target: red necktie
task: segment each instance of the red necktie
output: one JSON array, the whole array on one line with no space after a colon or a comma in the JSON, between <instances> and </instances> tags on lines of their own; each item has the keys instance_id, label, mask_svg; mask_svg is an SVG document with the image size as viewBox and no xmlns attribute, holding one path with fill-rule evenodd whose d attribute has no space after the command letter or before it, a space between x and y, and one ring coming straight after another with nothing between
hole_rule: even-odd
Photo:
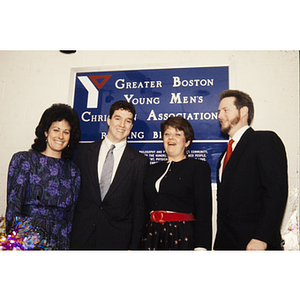
<instances>
[{"instance_id":1,"label":"red necktie","mask_svg":"<svg viewBox=\"0 0 300 300\"><path fill-rule=\"evenodd\" d=\"M225 167L232 153L232 144L235 142L233 141L235 140L231 139L228 144L227 146L227 150L223 164L223 171L221 172L224 172Z\"/></svg>"}]
</instances>

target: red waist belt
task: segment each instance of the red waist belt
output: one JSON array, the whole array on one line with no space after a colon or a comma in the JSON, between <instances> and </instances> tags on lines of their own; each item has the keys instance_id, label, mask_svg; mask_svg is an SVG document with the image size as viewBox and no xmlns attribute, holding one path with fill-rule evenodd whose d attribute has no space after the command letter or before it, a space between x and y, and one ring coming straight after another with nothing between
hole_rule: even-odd
<instances>
[{"instance_id":1,"label":"red waist belt","mask_svg":"<svg viewBox=\"0 0 300 300\"><path fill-rule=\"evenodd\" d=\"M195 218L193 214L189 213L184 213L170 212L159 210L161 211L153 211L150 215L150 219L154 222L159 223L163 223L167 221L195 221Z\"/></svg>"}]
</instances>

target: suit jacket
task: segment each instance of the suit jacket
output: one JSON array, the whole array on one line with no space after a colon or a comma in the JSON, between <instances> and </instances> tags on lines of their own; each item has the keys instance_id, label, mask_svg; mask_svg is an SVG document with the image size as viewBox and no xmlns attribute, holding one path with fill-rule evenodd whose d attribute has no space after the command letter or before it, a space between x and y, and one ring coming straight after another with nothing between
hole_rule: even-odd
<instances>
[{"instance_id":1,"label":"suit jacket","mask_svg":"<svg viewBox=\"0 0 300 300\"><path fill-rule=\"evenodd\" d=\"M274 132L268 131L255 131L250 127L242 136L231 156L227 164L222 177L221 183L218 176L217 189L217 205L218 209L217 218L217 232L214 249L219 250L245 250L247 245L253 238L266 242L268 245L268 249L281 249L281 239L280 228L286 204L288 192L287 163L286 155L284 146L281 140ZM222 158L226 151L225 149L218 162L217 170L219 170Z\"/></svg>"},{"instance_id":2,"label":"suit jacket","mask_svg":"<svg viewBox=\"0 0 300 300\"><path fill-rule=\"evenodd\" d=\"M101 199L97 166L100 147L103 140L88 144L80 144L75 158L75 163L80 167L82 182L78 201L74 216L71 238L71 249L104 249L108 250L125 249L138 249L140 245L142 232L145 221L145 201L143 197L143 182L145 173L149 162L149 158L143 155L127 144L121 159L113 181L104 199Z\"/></svg>"}]
</instances>

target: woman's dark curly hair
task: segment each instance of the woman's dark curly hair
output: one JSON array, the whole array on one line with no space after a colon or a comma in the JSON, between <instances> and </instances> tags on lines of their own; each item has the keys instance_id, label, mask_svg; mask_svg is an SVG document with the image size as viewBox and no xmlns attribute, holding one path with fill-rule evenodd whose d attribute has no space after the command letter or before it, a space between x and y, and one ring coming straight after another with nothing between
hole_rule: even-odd
<instances>
[{"instance_id":1,"label":"woman's dark curly hair","mask_svg":"<svg viewBox=\"0 0 300 300\"><path fill-rule=\"evenodd\" d=\"M32 149L38 152L42 152L46 150L47 145L45 132L49 132L48 131L53 122L60 121L64 120L68 122L71 127L71 131L69 143L67 147L62 151L62 158L70 159L72 158L74 149L76 145L80 140L81 134L80 126L80 122L77 111L68 105L59 103L60 104L54 104L49 108L45 110L35 131L36 137L37 137L32 145Z\"/></svg>"}]
</instances>

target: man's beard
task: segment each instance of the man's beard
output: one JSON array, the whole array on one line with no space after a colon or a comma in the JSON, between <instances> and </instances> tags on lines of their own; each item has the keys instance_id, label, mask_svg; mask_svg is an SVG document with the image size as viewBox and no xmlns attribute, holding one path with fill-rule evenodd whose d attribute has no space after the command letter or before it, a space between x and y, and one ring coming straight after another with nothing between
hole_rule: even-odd
<instances>
[{"instance_id":1,"label":"man's beard","mask_svg":"<svg viewBox=\"0 0 300 300\"><path fill-rule=\"evenodd\" d=\"M239 123L240 119L240 114L233 119L234 120L229 121L229 125L227 127L223 127L221 124L221 131L225 134L229 134L229 133L233 127Z\"/></svg>"}]
</instances>

